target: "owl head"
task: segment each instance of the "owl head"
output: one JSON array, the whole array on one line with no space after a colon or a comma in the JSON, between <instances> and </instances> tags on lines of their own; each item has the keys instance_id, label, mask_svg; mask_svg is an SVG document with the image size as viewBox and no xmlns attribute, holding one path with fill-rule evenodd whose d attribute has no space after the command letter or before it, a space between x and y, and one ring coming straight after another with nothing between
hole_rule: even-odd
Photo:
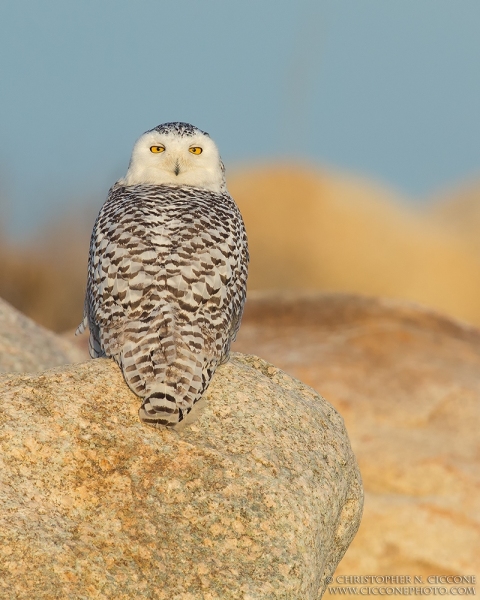
<instances>
[{"instance_id":1,"label":"owl head","mask_svg":"<svg viewBox=\"0 0 480 600\"><path fill-rule=\"evenodd\" d=\"M217 148L215 144L208 134L187 123L173 122L160 125L144 133L137 141L134 146L128 170L124 178L118 182L124 185L148 184L155 185L193 186L219 193L226 190L224 167Z\"/></svg>"}]
</instances>

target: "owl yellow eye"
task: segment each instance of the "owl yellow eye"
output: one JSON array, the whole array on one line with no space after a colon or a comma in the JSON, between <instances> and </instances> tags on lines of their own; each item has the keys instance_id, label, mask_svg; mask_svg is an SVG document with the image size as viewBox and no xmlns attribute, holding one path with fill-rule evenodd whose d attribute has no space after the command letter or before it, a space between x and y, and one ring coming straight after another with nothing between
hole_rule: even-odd
<instances>
[{"instance_id":1,"label":"owl yellow eye","mask_svg":"<svg viewBox=\"0 0 480 600\"><path fill-rule=\"evenodd\" d=\"M160 153L165 151L165 147L163 146L151 146L150 149L151 152L154 153Z\"/></svg>"},{"instance_id":2,"label":"owl yellow eye","mask_svg":"<svg viewBox=\"0 0 480 600\"><path fill-rule=\"evenodd\" d=\"M202 153L203 151L201 147L190 147L189 150L192 154L198 155Z\"/></svg>"}]
</instances>

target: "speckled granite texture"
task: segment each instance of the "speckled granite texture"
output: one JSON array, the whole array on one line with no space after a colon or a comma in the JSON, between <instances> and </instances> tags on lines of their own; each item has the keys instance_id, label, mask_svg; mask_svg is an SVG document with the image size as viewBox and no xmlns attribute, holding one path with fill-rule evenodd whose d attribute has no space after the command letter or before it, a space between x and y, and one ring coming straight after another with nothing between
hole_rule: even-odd
<instances>
[{"instance_id":1,"label":"speckled granite texture","mask_svg":"<svg viewBox=\"0 0 480 600\"><path fill-rule=\"evenodd\" d=\"M128 390L115 363L104 359L59 368L36 375L5 375L0 378L1 400L0 427L0 598L30 599L34 598L86 599L90 598L196 600L318 599L322 596L324 578L332 574L359 526L363 496L359 471L340 415L313 390L257 357L235 354L231 362L219 369L207 393L207 406L197 421L182 432L149 429L136 418L140 400Z\"/></svg>"},{"instance_id":2,"label":"speckled granite texture","mask_svg":"<svg viewBox=\"0 0 480 600\"><path fill-rule=\"evenodd\" d=\"M36 372L69 363L85 361L84 352L73 343L43 328L18 311L5 301L0 298L0 372Z\"/></svg>"},{"instance_id":3,"label":"speckled granite texture","mask_svg":"<svg viewBox=\"0 0 480 600\"><path fill-rule=\"evenodd\" d=\"M249 297L235 349L242 352L258 354L322 393L343 416L362 475L365 493L365 510L359 531L337 569L336 575L413 574L425 577L440 573L459 575L480 572L480 330L423 307L402 301L333 294L262 294Z\"/></svg>"}]
</instances>

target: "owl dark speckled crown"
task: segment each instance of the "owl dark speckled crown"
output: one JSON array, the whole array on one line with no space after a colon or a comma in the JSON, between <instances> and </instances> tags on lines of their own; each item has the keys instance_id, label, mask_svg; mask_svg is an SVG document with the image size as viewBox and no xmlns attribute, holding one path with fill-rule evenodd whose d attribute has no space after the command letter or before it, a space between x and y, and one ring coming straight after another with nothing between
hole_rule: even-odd
<instances>
[{"instance_id":1,"label":"owl dark speckled crown","mask_svg":"<svg viewBox=\"0 0 480 600\"><path fill-rule=\"evenodd\" d=\"M161 124L149 131L155 131L166 134L170 133L174 133L183 136L193 136L200 133L209 137L209 134L192 125L188 123L180 122L170 122L168 123Z\"/></svg>"}]
</instances>

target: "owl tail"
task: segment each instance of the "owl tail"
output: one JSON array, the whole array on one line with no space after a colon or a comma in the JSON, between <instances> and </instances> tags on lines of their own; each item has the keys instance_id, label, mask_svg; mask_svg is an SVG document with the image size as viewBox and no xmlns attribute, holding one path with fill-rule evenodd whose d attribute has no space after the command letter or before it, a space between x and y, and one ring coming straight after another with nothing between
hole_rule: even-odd
<instances>
[{"instance_id":1,"label":"owl tail","mask_svg":"<svg viewBox=\"0 0 480 600\"><path fill-rule=\"evenodd\" d=\"M172 427L177 425L183 419L184 415L187 411L180 409L175 400L174 396L167 391L163 392L154 392L146 398L139 410L139 417L141 421L155 427Z\"/></svg>"},{"instance_id":2,"label":"owl tail","mask_svg":"<svg viewBox=\"0 0 480 600\"><path fill-rule=\"evenodd\" d=\"M211 379L211 375L204 372L204 364L205 360L203 354L194 354L181 347L177 349L176 361L166 368L163 380L156 379L147 386L145 398L139 413L141 421L155 427L163 426L174 427L184 420L201 397Z\"/></svg>"},{"instance_id":3,"label":"owl tail","mask_svg":"<svg viewBox=\"0 0 480 600\"><path fill-rule=\"evenodd\" d=\"M191 409L183 410L180 408L178 414L172 414L168 416L164 413L152 411L152 405L147 398L139 411L139 417L142 422L156 428L161 428L166 427L173 428L178 431L182 430L186 426L196 421L202 413L206 406L206 400L202 396L194 405Z\"/></svg>"}]
</instances>

